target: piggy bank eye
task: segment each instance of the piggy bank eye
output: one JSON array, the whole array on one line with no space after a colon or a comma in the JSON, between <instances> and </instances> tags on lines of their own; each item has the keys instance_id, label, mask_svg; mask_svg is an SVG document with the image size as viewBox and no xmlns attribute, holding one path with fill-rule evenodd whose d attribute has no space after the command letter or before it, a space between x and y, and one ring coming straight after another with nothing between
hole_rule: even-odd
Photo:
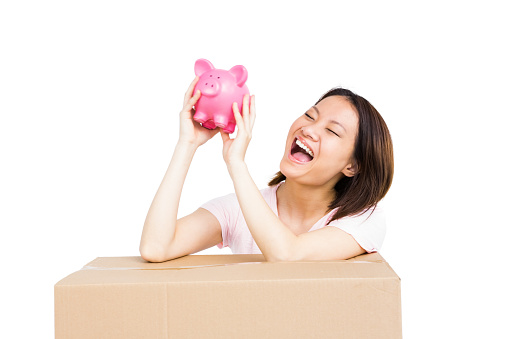
<instances>
[{"instance_id":1,"label":"piggy bank eye","mask_svg":"<svg viewBox=\"0 0 509 339\"><path fill-rule=\"evenodd\" d=\"M220 77L216 77L219 79L220 79Z\"/></svg>"}]
</instances>

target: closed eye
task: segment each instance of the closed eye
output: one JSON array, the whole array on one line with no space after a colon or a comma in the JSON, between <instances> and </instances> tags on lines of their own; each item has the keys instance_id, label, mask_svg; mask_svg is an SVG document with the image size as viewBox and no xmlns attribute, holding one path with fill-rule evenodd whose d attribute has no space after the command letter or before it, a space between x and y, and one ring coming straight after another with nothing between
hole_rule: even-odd
<instances>
[{"instance_id":1,"label":"closed eye","mask_svg":"<svg viewBox=\"0 0 509 339\"><path fill-rule=\"evenodd\" d=\"M339 135L333 131L329 129L326 129L329 131L333 133L337 136L339 137Z\"/></svg>"},{"instance_id":2,"label":"closed eye","mask_svg":"<svg viewBox=\"0 0 509 339\"><path fill-rule=\"evenodd\" d=\"M339 135L332 130L331 129L327 129L328 131L334 134L339 137L340 137ZM308 118L312 120L315 120L307 113L305 113L305 116Z\"/></svg>"}]
</instances>

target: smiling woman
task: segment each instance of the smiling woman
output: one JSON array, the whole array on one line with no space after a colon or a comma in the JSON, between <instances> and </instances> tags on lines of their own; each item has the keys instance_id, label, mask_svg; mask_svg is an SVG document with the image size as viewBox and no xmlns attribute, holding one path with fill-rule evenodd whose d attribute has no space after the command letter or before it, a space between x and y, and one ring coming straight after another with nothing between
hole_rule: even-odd
<instances>
[{"instance_id":1,"label":"smiling woman","mask_svg":"<svg viewBox=\"0 0 509 339\"><path fill-rule=\"evenodd\" d=\"M379 251L385 235L384 214L378 203L387 192L391 184L393 169L392 143L388 130L380 115L366 100L345 89L334 89L328 92L290 127L279 171L266 188L259 190L253 182L244 159L251 138L255 117L254 97L244 96L241 113L236 102L232 105L238 130L234 140L222 130L223 156L236 192L211 200L186 217L176 220L178 205L185 177L196 149L215 135L219 130L207 130L193 120L194 106L201 93L191 94L198 79L194 80L185 96L181 119L180 137L169 167L151 206L144 227L140 247L141 256L149 261L163 261L200 251L212 246L230 247L233 253L262 253L268 261L323 260L344 259L367 252Z\"/></svg>"},{"instance_id":2,"label":"smiling woman","mask_svg":"<svg viewBox=\"0 0 509 339\"><path fill-rule=\"evenodd\" d=\"M288 138L294 128L299 127L309 140L313 142L319 138L317 129L324 129L324 137L329 132L340 138L349 138L349 145L345 148L339 147L338 142L330 146L333 147L332 153L338 155L342 152L352 153L349 157L350 162L337 178L333 179L335 196L328 207L328 211L338 208L336 212L330 221L339 219L346 216L362 213L376 206L379 201L386 195L392 183L394 168L393 149L391 136L385 122L377 110L365 99L344 88L335 88L324 94L313 107L293 124ZM285 169L285 157L281 162L281 169L269 183L269 186L273 186L287 179L285 173L292 176L291 168ZM324 107L325 115L338 116L338 121L330 119L319 124L319 120L328 119L319 113L318 106ZM294 148L295 142L291 146L289 154L290 158L295 152L300 152ZM334 155L330 155L326 161L330 163ZM354 120L358 121L357 126L353 126ZM327 138L321 137L322 144ZM302 144L309 146L304 139ZM296 140L303 137L297 136ZM306 163L313 159L308 159Z\"/></svg>"}]
</instances>

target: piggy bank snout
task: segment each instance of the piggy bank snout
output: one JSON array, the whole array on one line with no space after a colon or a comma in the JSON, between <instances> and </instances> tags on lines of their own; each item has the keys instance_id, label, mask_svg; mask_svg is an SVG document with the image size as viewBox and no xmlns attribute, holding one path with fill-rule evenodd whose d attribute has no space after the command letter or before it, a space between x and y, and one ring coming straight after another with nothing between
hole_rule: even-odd
<instances>
[{"instance_id":1,"label":"piggy bank snout","mask_svg":"<svg viewBox=\"0 0 509 339\"><path fill-rule=\"evenodd\" d=\"M205 79L201 85L200 84L199 88L203 95L208 96L215 96L220 93L221 86L220 82L214 79Z\"/></svg>"}]
</instances>

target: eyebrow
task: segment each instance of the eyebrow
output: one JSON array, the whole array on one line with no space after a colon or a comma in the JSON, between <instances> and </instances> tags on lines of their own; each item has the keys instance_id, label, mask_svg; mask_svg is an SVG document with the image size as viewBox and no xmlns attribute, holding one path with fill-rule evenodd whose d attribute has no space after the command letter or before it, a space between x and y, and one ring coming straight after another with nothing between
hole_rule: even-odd
<instances>
[{"instance_id":1,"label":"eyebrow","mask_svg":"<svg viewBox=\"0 0 509 339\"><path fill-rule=\"evenodd\" d=\"M340 123L337 121L334 120L330 120L328 121L339 126L346 132L347 132L346 128ZM320 113L317 107L316 106L312 106L312 108L314 108L317 113L317 114L321 114Z\"/></svg>"}]
</instances>

